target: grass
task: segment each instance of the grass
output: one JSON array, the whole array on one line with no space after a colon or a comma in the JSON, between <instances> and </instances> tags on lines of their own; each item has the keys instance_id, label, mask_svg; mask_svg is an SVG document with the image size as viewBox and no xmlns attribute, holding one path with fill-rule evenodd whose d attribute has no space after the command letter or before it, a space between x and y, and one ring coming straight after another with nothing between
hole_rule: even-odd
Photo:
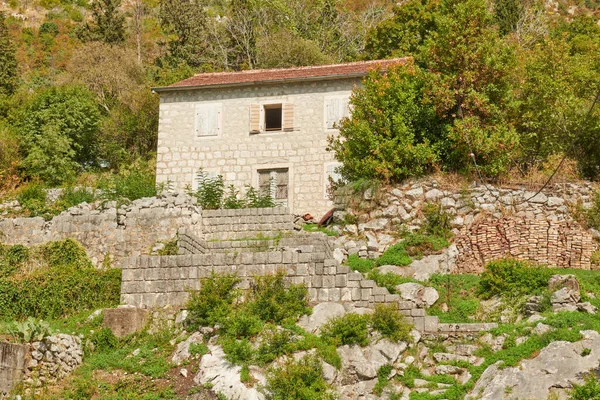
<instances>
[{"instance_id":1,"label":"grass","mask_svg":"<svg viewBox=\"0 0 600 400\"><path fill-rule=\"evenodd\" d=\"M324 233L328 236L336 237L339 236L338 233L332 230L325 227L319 227L318 224L305 224L302 229L308 232L320 232Z\"/></svg>"}]
</instances>

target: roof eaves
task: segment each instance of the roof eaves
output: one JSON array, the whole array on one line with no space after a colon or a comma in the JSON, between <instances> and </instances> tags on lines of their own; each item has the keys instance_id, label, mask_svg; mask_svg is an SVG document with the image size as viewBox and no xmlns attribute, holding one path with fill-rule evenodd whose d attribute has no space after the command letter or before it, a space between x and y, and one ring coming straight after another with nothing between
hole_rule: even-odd
<instances>
[{"instance_id":1,"label":"roof eaves","mask_svg":"<svg viewBox=\"0 0 600 400\"><path fill-rule=\"evenodd\" d=\"M155 87L151 88L152 92L158 93L179 91L211 89L248 86L263 85L272 84L305 82L346 79L359 78L366 76L368 72L361 71L356 73L349 73L330 75L303 77L288 78L267 80L261 80L241 82L218 84L209 84L185 86L177 86Z\"/></svg>"}]
</instances>

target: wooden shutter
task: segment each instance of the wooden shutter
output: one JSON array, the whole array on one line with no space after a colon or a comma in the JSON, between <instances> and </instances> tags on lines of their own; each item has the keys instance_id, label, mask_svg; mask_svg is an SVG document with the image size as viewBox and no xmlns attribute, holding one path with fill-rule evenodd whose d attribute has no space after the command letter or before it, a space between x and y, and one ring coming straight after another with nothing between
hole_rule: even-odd
<instances>
[{"instance_id":1,"label":"wooden shutter","mask_svg":"<svg viewBox=\"0 0 600 400\"><path fill-rule=\"evenodd\" d=\"M260 105L258 104L251 104L250 107L250 133L254 134L259 133L260 133Z\"/></svg>"},{"instance_id":2,"label":"wooden shutter","mask_svg":"<svg viewBox=\"0 0 600 400\"><path fill-rule=\"evenodd\" d=\"M283 104L282 116L283 120L282 127L284 131L292 131L294 128L294 104L290 103L287 103Z\"/></svg>"},{"instance_id":3,"label":"wooden shutter","mask_svg":"<svg viewBox=\"0 0 600 400\"><path fill-rule=\"evenodd\" d=\"M339 100L334 98L326 100L326 125L327 129L333 129L338 121L339 117L338 111L339 111Z\"/></svg>"}]
</instances>

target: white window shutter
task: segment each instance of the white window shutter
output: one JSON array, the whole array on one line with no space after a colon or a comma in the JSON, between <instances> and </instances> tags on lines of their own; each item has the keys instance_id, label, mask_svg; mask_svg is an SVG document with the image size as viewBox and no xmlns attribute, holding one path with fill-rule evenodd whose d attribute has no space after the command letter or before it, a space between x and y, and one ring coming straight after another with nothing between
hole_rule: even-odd
<instances>
[{"instance_id":1,"label":"white window shutter","mask_svg":"<svg viewBox=\"0 0 600 400\"><path fill-rule=\"evenodd\" d=\"M326 123L327 129L334 129L335 125L339 119L339 100L334 98L327 100L326 105Z\"/></svg>"},{"instance_id":2,"label":"white window shutter","mask_svg":"<svg viewBox=\"0 0 600 400\"><path fill-rule=\"evenodd\" d=\"M208 134L210 122L210 117L209 108L201 106L196 108L196 136L198 137L203 136L207 136Z\"/></svg>"},{"instance_id":3,"label":"white window shutter","mask_svg":"<svg viewBox=\"0 0 600 400\"><path fill-rule=\"evenodd\" d=\"M260 131L260 120L261 108L259 104L252 104L251 103L249 112L250 124L250 133L259 133Z\"/></svg>"},{"instance_id":4,"label":"white window shutter","mask_svg":"<svg viewBox=\"0 0 600 400\"><path fill-rule=\"evenodd\" d=\"M294 128L294 116L295 118L294 109L294 104L292 103L284 103L282 107L282 127L284 131L292 131Z\"/></svg>"}]
</instances>

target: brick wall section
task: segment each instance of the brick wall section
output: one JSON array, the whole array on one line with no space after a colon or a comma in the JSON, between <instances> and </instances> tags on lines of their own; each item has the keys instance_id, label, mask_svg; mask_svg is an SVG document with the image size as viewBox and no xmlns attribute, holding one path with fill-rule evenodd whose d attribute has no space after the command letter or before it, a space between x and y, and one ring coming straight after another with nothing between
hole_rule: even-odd
<instances>
[{"instance_id":1,"label":"brick wall section","mask_svg":"<svg viewBox=\"0 0 600 400\"><path fill-rule=\"evenodd\" d=\"M276 207L274 208L261 208L218 210L204 210L202 214L203 218L203 234L205 241L216 240L226 240L246 238L252 238L258 235L265 236L274 236L286 232L292 232L294 226L293 221L294 217L290 213L288 209L284 207Z\"/></svg>"},{"instance_id":2,"label":"brick wall section","mask_svg":"<svg viewBox=\"0 0 600 400\"><path fill-rule=\"evenodd\" d=\"M539 263L565 268L591 269L591 256L594 249L593 239L590 233L582 229L577 223L570 221L558 221L554 222L543 219L530 219L514 217L507 217L499 219L489 218L476 222L466 230L467 231L454 239L459 252L454 272L459 273L482 273L485 262L506 257L510 257L522 260L534 260Z\"/></svg>"}]
</instances>

